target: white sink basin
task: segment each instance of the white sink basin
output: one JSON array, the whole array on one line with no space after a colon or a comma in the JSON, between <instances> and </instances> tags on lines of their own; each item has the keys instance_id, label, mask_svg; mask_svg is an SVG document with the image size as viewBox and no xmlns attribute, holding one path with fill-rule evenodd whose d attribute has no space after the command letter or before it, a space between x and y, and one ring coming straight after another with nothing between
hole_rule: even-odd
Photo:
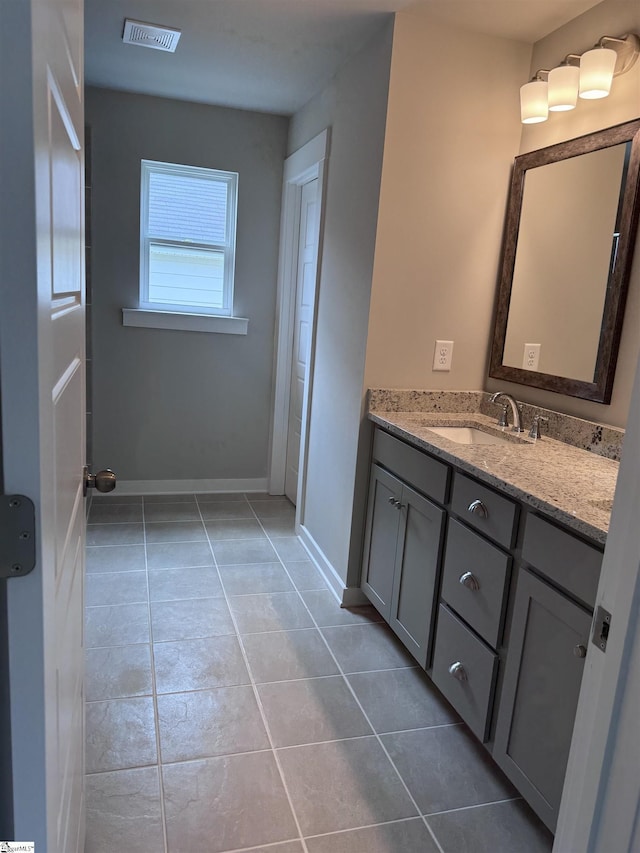
<instances>
[{"instance_id":1,"label":"white sink basin","mask_svg":"<svg viewBox=\"0 0 640 853\"><path fill-rule=\"evenodd\" d=\"M446 426L444 427L428 427L430 431L458 443L467 445L476 444L492 445L501 444L509 444L513 443L511 439L494 433L488 433L473 427L457 426Z\"/></svg>"}]
</instances>

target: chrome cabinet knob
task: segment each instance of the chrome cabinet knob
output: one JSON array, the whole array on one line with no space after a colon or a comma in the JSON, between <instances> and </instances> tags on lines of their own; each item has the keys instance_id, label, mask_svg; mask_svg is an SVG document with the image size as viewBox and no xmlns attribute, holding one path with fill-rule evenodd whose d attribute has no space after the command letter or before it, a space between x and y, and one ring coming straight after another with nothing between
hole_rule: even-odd
<instances>
[{"instance_id":1,"label":"chrome cabinet knob","mask_svg":"<svg viewBox=\"0 0 640 853\"><path fill-rule=\"evenodd\" d=\"M486 518L490 515L486 506L481 500L477 499L472 502L468 507L468 511L472 514L476 515L481 518Z\"/></svg>"},{"instance_id":2,"label":"chrome cabinet knob","mask_svg":"<svg viewBox=\"0 0 640 853\"><path fill-rule=\"evenodd\" d=\"M459 583L467 588L471 590L476 591L480 589L480 584L478 580L472 572L468 571L459 576Z\"/></svg>"},{"instance_id":3,"label":"chrome cabinet knob","mask_svg":"<svg viewBox=\"0 0 640 853\"><path fill-rule=\"evenodd\" d=\"M84 496L89 488L93 488L102 493L107 493L113 491L116 486L116 474L110 469L106 469L99 472L95 475L89 472L85 465L84 474Z\"/></svg>"},{"instance_id":4,"label":"chrome cabinet knob","mask_svg":"<svg viewBox=\"0 0 640 853\"><path fill-rule=\"evenodd\" d=\"M587 653L587 649L585 645L581 644L577 644L573 649L573 653L575 657L581 658L585 658Z\"/></svg>"},{"instance_id":5,"label":"chrome cabinet knob","mask_svg":"<svg viewBox=\"0 0 640 853\"><path fill-rule=\"evenodd\" d=\"M467 675L463 665L459 660L449 666L448 671L450 675L460 681L467 681Z\"/></svg>"},{"instance_id":6,"label":"chrome cabinet knob","mask_svg":"<svg viewBox=\"0 0 640 853\"><path fill-rule=\"evenodd\" d=\"M394 508L399 509L402 507L401 501L397 500L395 497L391 496L388 499L388 503L392 505Z\"/></svg>"}]
</instances>

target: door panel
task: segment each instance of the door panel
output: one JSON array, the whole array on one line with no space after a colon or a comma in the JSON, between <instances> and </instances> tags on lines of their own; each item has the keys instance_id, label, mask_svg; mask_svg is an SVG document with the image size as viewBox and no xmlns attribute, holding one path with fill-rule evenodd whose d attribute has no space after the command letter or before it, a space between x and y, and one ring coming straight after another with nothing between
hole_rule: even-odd
<instances>
[{"instance_id":1,"label":"door panel","mask_svg":"<svg viewBox=\"0 0 640 853\"><path fill-rule=\"evenodd\" d=\"M369 599L388 622L390 618L399 524L399 506L402 493L402 484L390 474L373 464L370 481L365 538L365 551L363 561L362 588Z\"/></svg>"},{"instance_id":2,"label":"door panel","mask_svg":"<svg viewBox=\"0 0 640 853\"><path fill-rule=\"evenodd\" d=\"M12 234L12 252L0 258L0 380L3 392L3 451L6 491L26 493L36 504L36 565L31 575L8 582L8 605L14 818L14 837L36 841L36 849L56 853L81 853L84 847L83 788L84 751L83 712L83 643L84 503L82 485L85 441L84 242L83 84L83 4L78 0L27 0L23 3L1 4L0 30L9 25L15 42L9 64L1 65L15 90L10 102L3 101L3 127L11 127L11 136L0 131L5 159L0 165L4 186L20 185L20 192L11 191L11 218L21 226L14 230L5 210L1 224L5 235ZM7 157L14 172L7 185Z\"/></svg>"},{"instance_id":3,"label":"door panel","mask_svg":"<svg viewBox=\"0 0 640 853\"><path fill-rule=\"evenodd\" d=\"M398 535L392 611L389 624L422 666L426 668L432 627L437 575L444 520L444 511L404 485L402 490L400 531Z\"/></svg>"},{"instance_id":4,"label":"door panel","mask_svg":"<svg viewBox=\"0 0 640 853\"><path fill-rule=\"evenodd\" d=\"M288 427L288 438L286 460L285 493L293 503L297 504L297 495L303 412L310 351L311 324L314 304L316 273L317 243L317 192L318 182L315 178L302 186L301 199L297 278L293 349Z\"/></svg>"},{"instance_id":5,"label":"door panel","mask_svg":"<svg viewBox=\"0 0 640 853\"><path fill-rule=\"evenodd\" d=\"M555 830L585 661L573 653L581 645L588 650L591 614L523 568L518 579L506 667L495 737L493 755L507 775L526 796L528 801L551 831Z\"/></svg>"}]
</instances>

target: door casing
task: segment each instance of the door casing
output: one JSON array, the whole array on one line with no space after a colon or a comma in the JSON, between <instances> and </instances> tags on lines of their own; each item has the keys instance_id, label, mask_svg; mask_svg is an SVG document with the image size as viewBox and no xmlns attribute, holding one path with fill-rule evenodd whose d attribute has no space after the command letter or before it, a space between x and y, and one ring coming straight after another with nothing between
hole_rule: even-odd
<instances>
[{"instance_id":1,"label":"door casing","mask_svg":"<svg viewBox=\"0 0 640 853\"><path fill-rule=\"evenodd\" d=\"M330 134L327 128L287 158L284 168L278 284L274 396L270 443L269 494L284 494L288 429L297 273L298 241L302 185L318 178L317 241L316 283L307 376L305 381L296 520L297 527L304 523L305 490L307 469L307 438L313 391L317 313L321 267L321 253Z\"/></svg>"}]
</instances>

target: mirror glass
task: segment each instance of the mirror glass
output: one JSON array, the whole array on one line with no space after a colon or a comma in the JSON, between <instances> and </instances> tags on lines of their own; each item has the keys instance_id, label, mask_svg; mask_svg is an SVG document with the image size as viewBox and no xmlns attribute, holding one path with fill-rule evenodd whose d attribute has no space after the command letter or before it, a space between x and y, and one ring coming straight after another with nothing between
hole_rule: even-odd
<instances>
[{"instance_id":1,"label":"mirror glass","mask_svg":"<svg viewBox=\"0 0 640 853\"><path fill-rule=\"evenodd\" d=\"M634 122L515 158L490 375L603 402L610 396L632 253L637 228L638 140L640 122Z\"/></svg>"}]
</instances>

